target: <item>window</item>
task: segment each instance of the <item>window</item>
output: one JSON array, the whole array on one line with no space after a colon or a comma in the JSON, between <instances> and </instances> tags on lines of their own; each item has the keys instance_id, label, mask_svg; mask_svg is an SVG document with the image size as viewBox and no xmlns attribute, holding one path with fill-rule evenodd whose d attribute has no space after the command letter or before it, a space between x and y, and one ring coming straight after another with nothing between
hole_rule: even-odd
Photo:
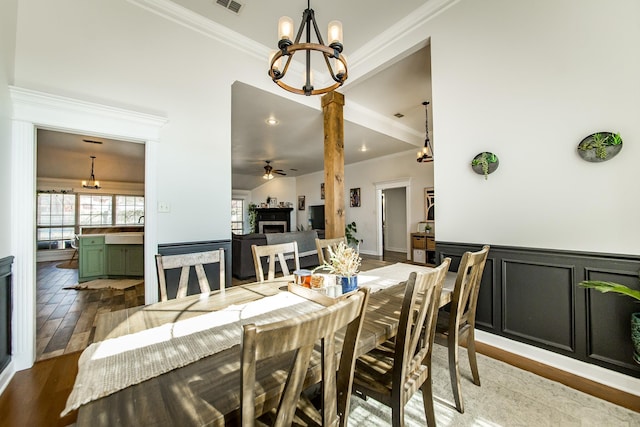
<instances>
[{"instance_id":1,"label":"window","mask_svg":"<svg viewBox=\"0 0 640 427\"><path fill-rule=\"evenodd\" d=\"M74 239L76 221L75 216L76 199L74 194L63 194L37 193L37 215L36 222L37 230L36 237L38 249L63 249L65 246L65 241L69 241Z\"/></svg>"},{"instance_id":2,"label":"window","mask_svg":"<svg viewBox=\"0 0 640 427\"><path fill-rule=\"evenodd\" d=\"M144 196L128 196L116 195L115 198L116 212L115 225L134 224L144 224Z\"/></svg>"},{"instance_id":3,"label":"window","mask_svg":"<svg viewBox=\"0 0 640 427\"><path fill-rule=\"evenodd\" d=\"M112 195L95 195L79 194L79 203L80 207L79 212L79 225L112 225Z\"/></svg>"},{"instance_id":4,"label":"window","mask_svg":"<svg viewBox=\"0 0 640 427\"><path fill-rule=\"evenodd\" d=\"M79 231L79 226L144 225L144 196L135 196L106 194L102 195L92 194L66 194L37 192L37 226L36 237L38 249L62 249L69 248L72 240Z\"/></svg>"},{"instance_id":5,"label":"window","mask_svg":"<svg viewBox=\"0 0 640 427\"><path fill-rule=\"evenodd\" d=\"M231 220L231 229L232 233L239 234L243 234L243 218L244 204L244 200L240 199L232 199Z\"/></svg>"}]
</instances>

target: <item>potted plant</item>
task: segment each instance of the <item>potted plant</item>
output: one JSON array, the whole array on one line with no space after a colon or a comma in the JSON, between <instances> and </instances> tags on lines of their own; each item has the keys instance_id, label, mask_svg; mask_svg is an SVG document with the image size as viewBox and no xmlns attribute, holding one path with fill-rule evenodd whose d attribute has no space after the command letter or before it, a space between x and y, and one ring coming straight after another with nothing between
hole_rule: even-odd
<instances>
[{"instance_id":1,"label":"potted plant","mask_svg":"<svg viewBox=\"0 0 640 427\"><path fill-rule=\"evenodd\" d=\"M354 249L358 250L359 244L360 244L360 240L355 237L355 233L357 232L357 227L355 222L352 222L345 225L345 237L347 241L347 244L354 248Z\"/></svg>"},{"instance_id":2,"label":"potted plant","mask_svg":"<svg viewBox=\"0 0 640 427\"><path fill-rule=\"evenodd\" d=\"M623 142L619 133L603 132L599 132L590 135L583 139L578 145L578 154L585 160L591 162L602 162L614 157L621 150Z\"/></svg>"},{"instance_id":3,"label":"potted plant","mask_svg":"<svg viewBox=\"0 0 640 427\"><path fill-rule=\"evenodd\" d=\"M499 160L497 156L490 152L482 152L475 156L471 163L472 168L475 172L479 174L484 174L485 180L488 178L488 174L493 173L497 168L499 164Z\"/></svg>"},{"instance_id":4,"label":"potted plant","mask_svg":"<svg viewBox=\"0 0 640 427\"><path fill-rule=\"evenodd\" d=\"M250 233L255 233L256 231L257 210L257 205L251 202L248 206L248 216L250 228Z\"/></svg>"},{"instance_id":5,"label":"potted plant","mask_svg":"<svg viewBox=\"0 0 640 427\"><path fill-rule=\"evenodd\" d=\"M330 245L327 249L329 256L325 263L315 269L314 272L319 269L324 270L336 275L336 283L341 285L343 294L357 289L357 276L361 263L361 258L356 250L341 242L333 249Z\"/></svg>"},{"instance_id":6,"label":"potted plant","mask_svg":"<svg viewBox=\"0 0 640 427\"><path fill-rule=\"evenodd\" d=\"M612 292L628 296L640 302L640 290L634 290L624 285L612 282L598 281L582 281L580 286L597 290L603 293ZM640 312L636 312L631 314L631 337L634 348L634 360L640 364Z\"/></svg>"}]
</instances>

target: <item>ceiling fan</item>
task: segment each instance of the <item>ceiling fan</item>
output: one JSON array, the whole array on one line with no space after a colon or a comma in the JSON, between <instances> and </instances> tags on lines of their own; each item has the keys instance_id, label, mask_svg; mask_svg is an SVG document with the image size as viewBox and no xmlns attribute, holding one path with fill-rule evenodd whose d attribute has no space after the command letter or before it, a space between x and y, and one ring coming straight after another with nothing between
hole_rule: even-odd
<instances>
[{"instance_id":1,"label":"ceiling fan","mask_svg":"<svg viewBox=\"0 0 640 427\"><path fill-rule=\"evenodd\" d=\"M282 169L275 169L270 165L271 161L267 160L265 167L264 165L265 173L263 176L264 179L269 180L273 179L275 174L286 176L286 172L285 174Z\"/></svg>"}]
</instances>

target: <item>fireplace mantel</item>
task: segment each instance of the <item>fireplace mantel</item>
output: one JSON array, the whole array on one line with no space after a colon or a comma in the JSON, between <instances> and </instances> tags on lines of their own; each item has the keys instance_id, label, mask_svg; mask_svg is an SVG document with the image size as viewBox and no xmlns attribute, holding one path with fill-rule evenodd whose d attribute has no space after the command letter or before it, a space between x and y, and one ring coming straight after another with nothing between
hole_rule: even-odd
<instances>
[{"instance_id":1,"label":"fireplace mantel","mask_svg":"<svg viewBox=\"0 0 640 427\"><path fill-rule=\"evenodd\" d=\"M256 219L256 226L259 230L260 221L270 222L277 221L286 221L286 227L284 231L291 232L291 227L290 214L293 210L293 208L257 208L256 211L257 214ZM257 232L258 230L253 231Z\"/></svg>"}]
</instances>

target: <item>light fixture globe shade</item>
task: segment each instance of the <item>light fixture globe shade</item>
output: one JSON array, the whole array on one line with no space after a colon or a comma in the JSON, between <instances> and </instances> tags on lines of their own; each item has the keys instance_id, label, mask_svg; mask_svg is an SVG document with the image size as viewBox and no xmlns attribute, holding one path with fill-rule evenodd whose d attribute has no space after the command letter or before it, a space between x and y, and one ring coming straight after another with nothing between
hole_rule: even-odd
<instances>
[{"instance_id":1,"label":"light fixture globe shade","mask_svg":"<svg viewBox=\"0 0 640 427\"><path fill-rule=\"evenodd\" d=\"M336 43L342 45L343 43L343 30L341 21L335 20L328 23L328 44L331 45Z\"/></svg>"},{"instance_id":2,"label":"light fixture globe shade","mask_svg":"<svg viewBox=\"0 0 640 427\"><path fill-rule=\"evenodd\" d=\"M287 16L282 16L278 22L278 40L287 40L291 41L293 39L294 25L292 18Z\"/></svg>"}]
</instances>

